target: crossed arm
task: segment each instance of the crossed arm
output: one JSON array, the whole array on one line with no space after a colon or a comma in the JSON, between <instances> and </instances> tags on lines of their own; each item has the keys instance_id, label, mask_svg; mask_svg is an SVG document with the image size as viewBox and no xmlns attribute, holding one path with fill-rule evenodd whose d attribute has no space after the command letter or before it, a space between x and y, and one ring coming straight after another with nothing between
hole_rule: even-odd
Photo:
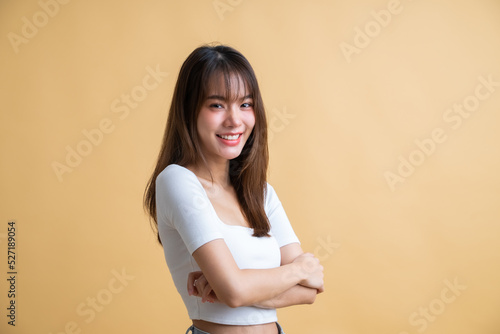
<instances>
[{"instance_id":1,"label":"crossed arm","mask_svg":"<svg viewBox=\"0 0 500 334\"><path fill-rule=\"evenodd\" d=\"M317 259L312 254L304 253L298 243L294 243L281 247L281 267L269 269L239 269L226 245L221 238L210 242L202 246L193 253L194 258L200 267L201 271L191 272L188 278L187 287L189 294L201 297L203 301L213 302L218 301L231 307L250 306L255 306L263 308L278 308L301 304L310 304L314 302L317 294L323 292L323 268Z\"/></svg>"}]
</instances>

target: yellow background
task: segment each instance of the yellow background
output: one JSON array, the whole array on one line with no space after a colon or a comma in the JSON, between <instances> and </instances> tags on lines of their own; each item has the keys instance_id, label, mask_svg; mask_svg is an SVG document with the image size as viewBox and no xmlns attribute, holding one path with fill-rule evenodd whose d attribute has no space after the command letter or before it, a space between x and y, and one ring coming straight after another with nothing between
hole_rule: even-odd
<instances>
[{"instance_id":1,"label":"yellow background","mask_svg":"<svg viewBox=\"0 0 500 334\"><path fill-rule=\"evenodd\" d=\"M287 333L379 334L497 334L500 330L500 228L499 223L500 175L500 87L495 86L470 115L451 122L444 119L453 104L472 103L481 77L500 82L500 3L495 0L461 1L400 0L308 1L220 0L218 13L212 0L166 1L73 1L49 7L50 17L38 1L0 1L0 102L0 179L1 333L183 333L190 323L142 207L142 194L157 156L175 80L184 58L200 44L216 41L229 44L241 51L253 65L261 86L269 120L273 119L269 181L275 187L305 250L321 255L325 268L326 292L311 306L298 306L279 310L279 319ZM17 221L17 327L7 326L7 221ZM66 164L67 147L85 149L83 130L96 129L105 120L111 128L77 165L58 179L52 164ZM167 72L128 115L114 112L111 104L123 94L138 94L149 69ZM420 165L390 186L386 172L397 174L401 159L411 159ZM441 142L429 146L429 156L420 154L415 140L427 142L435 129L441 129ZM89 303L94 297L99 305L91 320ZM375 14L389 7L394 11L389 18ZM24 26L36 19L39 26L35 32ZM350 54L341 51L348 44L358 50ZM129 277L122 282L115 278L122 271ZM457 284L461 287L453 293L446 284ZM32 36L16 44L24 34ZM479 87L483 98L488 89Z\"/></svg>"}]
</instances>

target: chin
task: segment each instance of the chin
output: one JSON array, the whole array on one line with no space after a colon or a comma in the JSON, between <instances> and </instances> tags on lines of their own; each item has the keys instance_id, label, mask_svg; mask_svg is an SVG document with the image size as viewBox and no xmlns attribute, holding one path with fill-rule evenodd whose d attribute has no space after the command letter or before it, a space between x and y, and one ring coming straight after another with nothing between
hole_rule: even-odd
<instances>
[{"instance_id":1,"label":"chin","mask_svg":"<svg viewBox=\"0 0 500 334\"><path fill-rule=\"evenodd\" d=\"M224 156L225 159L230 160L234 159L240 156L241 155L241 151L237 154L229 154Z\"/></svg>"},{"instance_id":2,"label":"chin","mask_svg":"<svg viewBox=\"0 0 500 334\"><path fill-rule=\"evenodd\" d=\"M242 149L237 149L239 150L234 150L230 152L224 152L224 153L220 155L223 156L225 159L230 160L234 159L240 156L242 151Z\"/></svg>"}]
</instances>

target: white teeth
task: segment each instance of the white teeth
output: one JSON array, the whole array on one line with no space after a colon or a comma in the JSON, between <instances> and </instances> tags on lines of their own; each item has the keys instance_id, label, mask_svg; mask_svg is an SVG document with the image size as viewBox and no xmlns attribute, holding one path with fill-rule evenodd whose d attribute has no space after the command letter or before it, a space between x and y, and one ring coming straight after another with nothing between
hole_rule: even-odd
<instances>
[{"instance_id":1,"label":"white teeth","mask_svg":"<svg viewBox=\"0 0 500 334\"><path fill-rule=\"evenodd\" d=\"M234 140L239 139L237 138L241 135L238 134L236 135L217 135L220 137L227 140Z\"/></svg>"}]
</instances>

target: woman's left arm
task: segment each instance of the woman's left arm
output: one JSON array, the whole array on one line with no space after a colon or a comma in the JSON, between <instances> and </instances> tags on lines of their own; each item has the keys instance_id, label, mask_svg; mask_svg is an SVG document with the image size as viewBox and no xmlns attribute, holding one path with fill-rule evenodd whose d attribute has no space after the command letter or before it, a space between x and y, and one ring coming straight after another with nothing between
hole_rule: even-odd
<instances>
[{"instance_id":1,"label":"woman's left arm","mask_svg":"<svg viewBox=\"0 0 500 334\"><path fill-rule=\"evenodd\" d=\"M316 289L313 289L299 285L296 285L283 293L273 298L254 305L256 307L268 309L284 308L289 306L305 304L310 304L314 303L316 296L318 292Z\"/></svg>"},{"instance_id":2,"label":"woman's left arm","mask_svg":"<svg viewBox=\"0 0 500 334\"><path fill-rule=\"evenodd\" d=\"M261 308L281 308L294 305L307 304L311 304L315 301L318 290L299 285L295 285L295 286L287 290L281 294L271 299L267 300L253 306ZM299 243L291 243L280 248L281 256L281 266L290 263L300 255L304 253Z\"/></svg>"}]
</instances>

